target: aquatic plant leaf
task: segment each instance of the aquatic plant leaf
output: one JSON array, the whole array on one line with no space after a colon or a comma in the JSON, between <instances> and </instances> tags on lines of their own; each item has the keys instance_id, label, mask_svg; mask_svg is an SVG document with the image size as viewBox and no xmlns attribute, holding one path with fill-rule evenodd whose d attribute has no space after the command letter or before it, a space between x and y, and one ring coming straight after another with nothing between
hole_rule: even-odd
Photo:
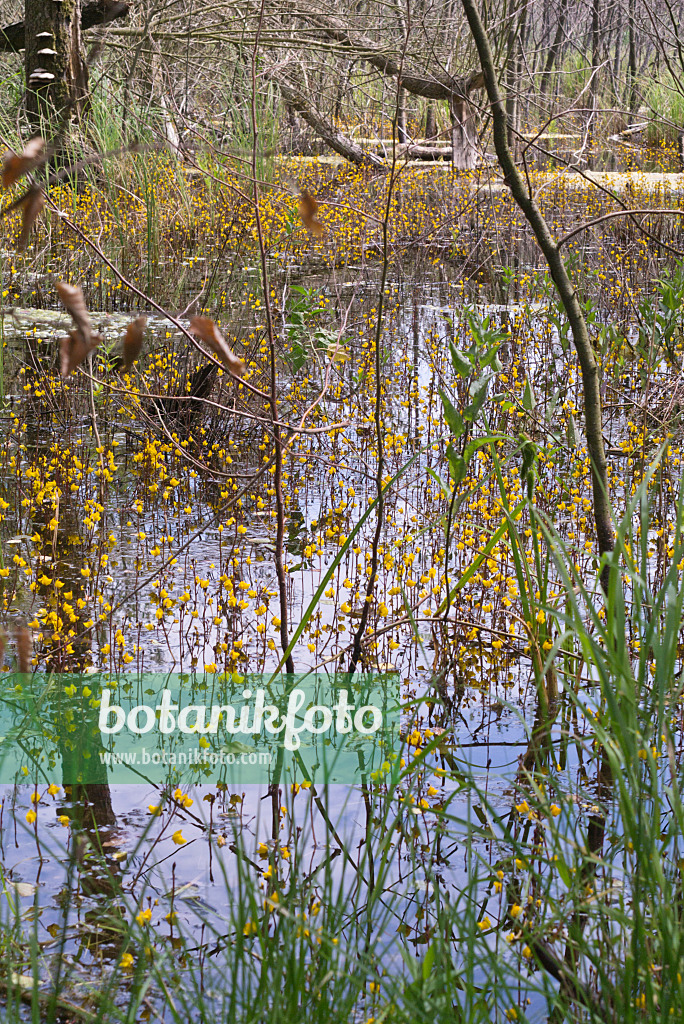
<instances>
[{"instance_id":1,"label":"aquatic plant leaf","mask_svg":"<svg viewBox=\"0 0 684 1024\"><path fill-rule=\"evenodd\" d=\"M60 368L63 379L67 377L80 365L90 352L94 350L103 340L100 334L90 334L90 343L86 343L81 331L77 327L60 340Z\"/></svg>"},{"instance_id":2,"label":"aquatic plant leaf","mask_svg":"<svg viewBox=\"0 0 684 1024\"><path fill-rule=\"evenodd\" d=\"M311 194L304 190L302 190L299 202L299 214L306 228L319 237L323 235L324 231L324 225L318 220L316 215L319 208L319 204Z\"/></svg>"},{"instance_id":3,"label":"aquatic plant leaf","mask_svg":"<svg viewBox=\"0 0 684 1024\"><path fill-rule=\"evenodd\" d=\"M188 329L202 341L206 343L219 358L231 373L237 376L244 375L246 368L245 362L233 353L214 321L206 317L194 316L190 322Z\"/></svg>"},{"instance_id":4,"label":"aquatic plant leaf","mask_svg":"<svg viewBox=\"0 0 684 1024\"><path fill-rule=\"evenodd\" d=\"M31 231L36 220L43 209L45 204L45 196L42 188L35 186L30 189L20 204L22 209L22 225L20 237L18 243L19 251L23 251L27 245Z\"/></svg>"},{"instance_id":5,"label":"aquatic plant leaf","mask_svg":"<svg viewBox=\"0 0 684 1024\"><path fill-rule=\"evenodd\" d=\"M536 406L536 399L533 387L530 378L527 376L522 401L523 408L528 411L533 411Z\"/></svg>"},{"instance_id":6,"label":"aquatic plant leaf","mask_svg":"<svg viewBox=\"0 0 684 1024\"><path fill-rule=\"evenodd\" d=\"M442 402L444 415L446 423L454 438L460 437L463 432L463 420L460 414L455 408L444 391L441 388L439 392Z\"/></svg>"},{"instance_id":7,"label":"aquatic plant leaf","mask_svg":"<svg viewBox=\"0 0 684 1024\"><path fill-rule=\"evenodd\" d=\"M24 175L41 163L45 148L45 142L40 136L36 136L28 141L21 154L17 154L12 151L8 151L4 154L2 162L2 183L4 188L8 189Z\"/></svg>"},{"instance_id":8,"label":"aquatic plant leaf","mask_svg":"<svg viewBox=\"0 0 684 1024\"><path fill-rule=\"evenodd\" d=\"M76 330L80 335L83 342L86 347L86 355L91 345L91 324L81 287L58 281L56 288L61 301L73 319Z\"/></svg>"},{"instance_id":9,"label":"aquatic plant leaf","mask_svg":"<svg viewBox=\"0 0 684 1024\"><path fill-rule=\"evenodd\" d=\"M140 354L142 347L144 333L147 322L147 316L142 315L138 317L127 326L123 342L123 366L125 370L129 370Z\"/></svg>"},{"instance_id":10,"label":"aquatic plant leaf","mask_svg":"<svg viewBox=\"0 0 684 1024\"><path fill-rule=\"evenodd\" d=\"M456 373L460 377L468 377L473 371L473 366L468 356L459 349L450 341L449 346L452 364Z\"/></svg>"}]
</instances>

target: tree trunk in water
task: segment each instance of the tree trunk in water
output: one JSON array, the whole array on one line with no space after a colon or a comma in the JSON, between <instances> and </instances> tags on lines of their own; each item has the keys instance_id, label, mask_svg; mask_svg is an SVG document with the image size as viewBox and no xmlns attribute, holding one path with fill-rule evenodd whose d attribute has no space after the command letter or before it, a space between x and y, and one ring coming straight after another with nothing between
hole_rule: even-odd
<instances>
[{"instance_id":1,"label":"tree trunk in water","mask_svg":"<svg viewBox=\"0 0 684 1024\"><path fill-rule=\"evenodd\" d=\"M437 127L435 105L433 101L429 101L426 108L424 136L426 140L432 139L437 136Z\"/></svg>"},{"instance_id":2,"label":"tree trunk in water","mask_svg":"<svg viewBox=\"0 0 684 1024\"><path fill-rule=\"evenodd\" d=\"M452 161L454 170L467 170L475 168L480 163L480 155L476 127L475 109L465 99L455 99L451 107L452 121Z\"/></svg>"},{"instance_id":3,"label":"tree trunk in water","mask_svg":"<svg viewBox=\"0 0 684 1024\"><path fill-rule=\"evenodd\" d=\"M45 134L53 134L59 124L74 117L79 119L88 103L88 73L81 47L81 19L80 0L25 0L25 46L26 106L28 116L33 128Z\"/></svg>"}]
</instances>

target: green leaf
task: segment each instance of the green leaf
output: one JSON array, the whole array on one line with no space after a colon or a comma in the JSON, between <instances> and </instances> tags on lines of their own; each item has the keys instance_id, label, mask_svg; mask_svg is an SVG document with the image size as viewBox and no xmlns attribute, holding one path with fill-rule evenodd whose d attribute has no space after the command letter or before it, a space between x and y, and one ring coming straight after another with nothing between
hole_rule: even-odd
<instances>
[{"instance_id":1,"label":"green leaf","mask_svg":"<svg viewBox=\"0 0 684 1024\"><path fill-rule=\"evenodd\" d=\"M470 422L474 422L486 398L489 383L491 378L491 374L483 374L471 387L471 403L466 409L463 415L464 419Z\"/></svg>"},{"instance_id":2,"label":"green leaf","mask_svg":"<svg viewBox=\"0 0 684 1024\"><path fill-rule=\"evenodd\" d=\"M428 947L422 965L422 976L424 981L426 981L432 972L435 956L435 944L433 943Z\"/></svg>"},{"instance_id":3,"label":"green leaf","mask_svg":"<svg viewBox=\"0 0 684 1024\"><path fill-rule=\"evenodd\" d=\"M536 400L530 378L527 376L522 402L523 408L528 411L533 411L536 406Z\"/></svg>"},{"instance_id":4,"label":"green leaf","mask_svg":"<svg viewBox=\"0 0 684 1024\"><path fill-rule=\"evenodd\" d=\"M448 484L436 471L429 467L427 469L428 475L438 483L444 497L449 498L451 497L451 492Z\"/></svg>"},{"instance_id":5,"label":"green leaf","mask_svg":"<svg viewBox=\"0 0 684 1024\"><path fill-rule=\"evenodd\" d=\"M293 371L296 373L304 366L307 361L308 355L305 349L299 342L295 342L292 346L290 356L290 361Z\"/></svg>"},{"instance_id":6,"label":"green leaf","mask_svg":"<svg viewBox=\"0 0 684 1024\"><path fill-rule=\"evenodd\" d=\"M556 868L561 879L568 889L571 887L571 877L569 869L566 863L562 859L558 858L555 863Z\"/></svg>"},{"instance_id":7,"label":"green leaf","mask_svg":"<svg viewBox=\"0 0 684 1024\"><path fill-rule=\"evenodd\" d=\"M446 422L453 436L457 438L463 433L463 421L461 416L454 407L446 394L440 389L439 393L441 398Z\"/></svg>"},{"instance_id":8,"label":"green leaf","mask_svg":"<svg viewBox=\"0 0 684 1024\"><path fill-rule=\"evenodd\" d=\"M449 462L450 474L457 487L465 478L467 466L466 460L461 456L456 453L451 444L448 444L446 451L447 458Z\"/></svg>"},{"instance_id":9,"label":"green leaf","mask_svg":"<svg viewBox=\"0 0 684 1024\"><path fill-rule=\"evenodd\" d=\"M468 356L459 349L450 341L449 346L452 364L457 375L461 377L468 377L472 372L473 368Z\"/></svg>"}]
</instances>

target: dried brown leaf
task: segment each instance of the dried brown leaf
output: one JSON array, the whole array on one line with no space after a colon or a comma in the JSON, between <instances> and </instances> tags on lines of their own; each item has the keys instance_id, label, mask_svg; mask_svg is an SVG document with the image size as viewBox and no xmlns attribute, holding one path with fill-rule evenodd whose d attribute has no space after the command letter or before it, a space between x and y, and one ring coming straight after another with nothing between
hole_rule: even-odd
<instances>
[{"instance_id":1,"label":"dried brown leaf","mask_svg":"<svg viewBox=\"0 0 684 1024\"><path fill-rule=\"evenodd\" d=\"M27 246L31 231L37 218L42 211L45 204L45 197L42 188L35 186L30 189L27 193L21 204L22 212L22 226L18 246L19 251L23 251Z\"/></svg>"},{"instance_id":2,"label":"dried brown leaf","mask_svg":"<svg viewBox=\"0 0 684 1024\"><path fill-rule=\"evenodd\" d=\"M318 219L316 215L320 206L317 201L311 194L304 190L302 190L299 202L299 213L306 228L319 237L323 235L324 231L324 226Z\"/></svg>"},{"instance_id":3,"label":"dried brown leaf","mask_svg":"<svg viewBox=\"0 0 684 1024\"><path fill-rule=\"evenodd\" d=\"M127 326L123 342L123 366L125 370L129 369L137 359L141 352L144 333L147 322L147 316L142 315L138 317Z\"/></svg>"},{"instance_id":4,"label":"dried brown leaf","mask_svg":"<svg viewBox=\"0 0 684 1024\"><path fill-rule=\"evenodd\" d=\"M2 184L5 189L9 188L25 174L41 163L45 148L45 142L40 136L36 136L28 141L22 153L18 155L12 151L5 152L2 162Z\"/></svg>"},{"instance_id":5,"label":"dried brown leaf","mask_svg":"<svg viewBox=\"0 0 684 1024\"><path fill-rule=\"evenodd\" d=\"M60 368L63 379L68 377L100 343L104 339L98 334L91 334L90 339L90 344L86 344L81 332L76 328L69 332L69 335L60 339Z\"/></svg>"},{"instance_id":6,"label":"dried brown leaf","mask_svg":"<svg viewBox=\"0 0 684 1024\"><path fill-rule=\"evenodd\" d=\"M243 376L246 369L245 361L233 353L214 321L206 317L194 316L190 322L188 329L202 341L206 343L219 358L231 373L237 376Z\"/></svg>"},{"instance_id":7,"label":"dried brown leaf","mask_svg":"<svg viewBox=\"0 0 684 1024\"><path fill-rule=\"evenodd\" d=\"M15 636L17 655L17 664L19 673L28 673L30 670L31 648L31 637L29 631L26 626L21 626L16 629Z\"/></svg>"},{"instance_id":8,"label":"dried brown leaf","mask_svg":"<svg viewBox=\"0 0 684 1024\"><path fill-rule=\"evenodd\" d=\"M56 288L61 301L71 316L77 331L80 335L85 345L89 347L91 343L91 324L81 287L74 286L64 282L57 282Z\"/></svg>"}]
</instances>

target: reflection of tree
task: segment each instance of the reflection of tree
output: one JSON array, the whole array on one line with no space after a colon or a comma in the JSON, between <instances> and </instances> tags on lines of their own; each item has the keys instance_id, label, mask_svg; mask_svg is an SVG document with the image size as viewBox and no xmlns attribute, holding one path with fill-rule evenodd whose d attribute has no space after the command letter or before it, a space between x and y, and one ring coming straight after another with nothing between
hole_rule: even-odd
<instances>
[{"instance_id":1,"label":"reflection of tree","mask_svg":"<svg viewBox=\"0 0 684 1024\"><path fill-rule=\"evenodd\" d=\"M36 592L43 601L47 614L40 639L39 656L56 675L54 694L46 708L61 761L62 783L70 802L58 811L71 819L73 850L81 888L89 896L101 895L111 902L104 917L99 910L87 915L94 927L94 941L99 944L103 937L109 942L122 929L110 926L112 919L121 920L121 910L115 901L120 895L118 863L106 854L113 845L117 821L112 804L106 765L101 763L100 754L104 749L99 728L98 710L83 673L91 654L91 629L86 626L90 613L82 570L86 567L84 546L79 535L79 511L66 486L34 503L33 524L36 550L42 558L43 573L37 573Z\"/></svg>"}]
</instances>

